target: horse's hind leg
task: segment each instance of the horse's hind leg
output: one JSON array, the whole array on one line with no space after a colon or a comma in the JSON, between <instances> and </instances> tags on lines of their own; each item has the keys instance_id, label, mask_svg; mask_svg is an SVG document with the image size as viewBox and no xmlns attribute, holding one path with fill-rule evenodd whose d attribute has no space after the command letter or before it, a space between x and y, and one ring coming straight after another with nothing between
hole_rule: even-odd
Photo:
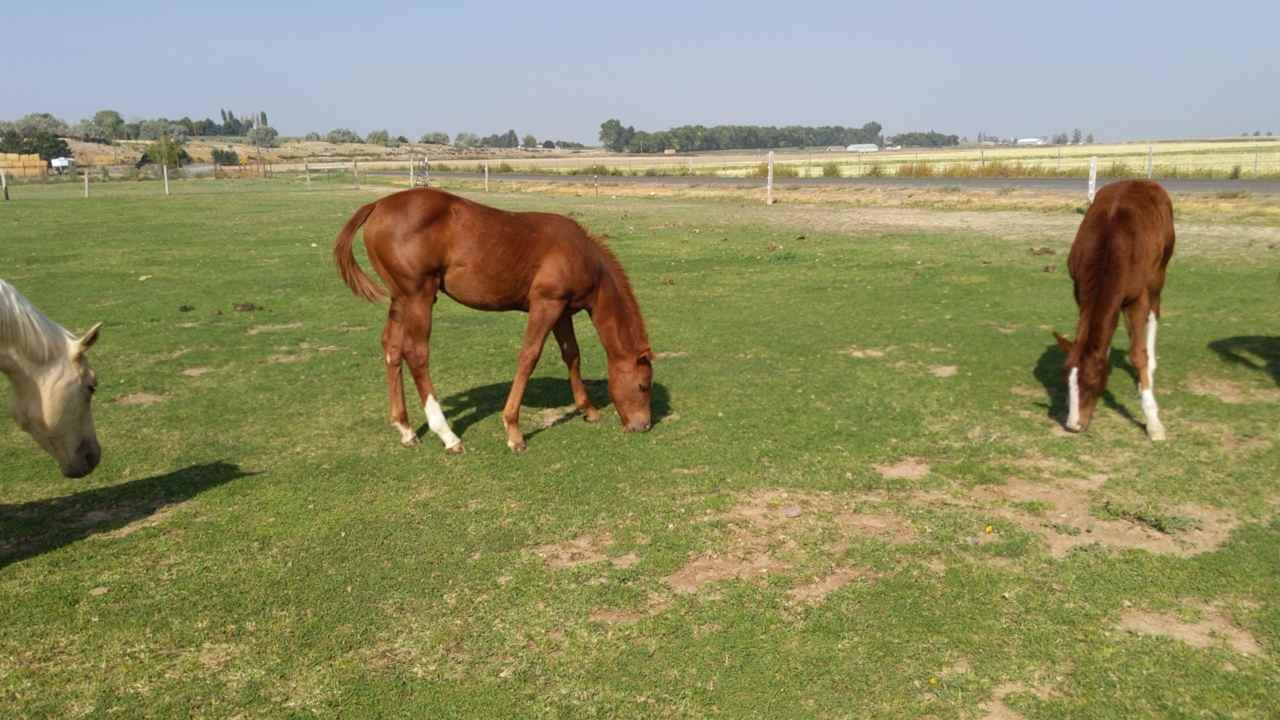
<instances>
[{"instance_id":1,"label":"horse's hind leg","mask_svg":"<svg viewBox=\"0 0 1280 720\"><path fill-rule=\"evenodd\" d=\"M530 303L529 317L522 341L522 348L518 358L517 371L503 413L503 420L507 435L507 443L510 449L516 452L523 452L527 447L519 427L519 410L528 380L538 361L547 336L565 310L564 301L543 300Z\"/></svg>"},{"instance_id":2,"label":"horse's hind leg","mask_svg":"<svg viewBox=\"0 0 1280 720\"><path fill-rule=\"evenodd\" d=\"M571 311L565 311L552 328L561 351L562 358L568 368L570 384L576 406L584 415L587 422L596 422L600 420L600 413L591 403L580 373L580 352L574 329Z\"/></svg>"},{"instance_id":3,"label":"horse's hind leg","mask_svg":"<svg viewBox=\"0 0 1280 720\"><path fill-rule=\"evenodd\" d=\"M1154 330L1154 314L1149 301L1145 295L1138 301L1125 308L1126 323L1130 339L1130 361L1137 374L1142 408L1146 421L1146 428L1149 438L1154 441L1166 440L1166 431L1158 416L1158 407L1155 399L1153 382L1155 341Z\"/></svg>"},{"instance_id":4,"label":"horse's hind leg","mask_svg":"<svg viewBox=\"0 0 1280 720\"><path fill-rule=\"evenodd\" d=\"M404 307L405 355L427 417L429 429L441 440L448 452L461 453L464 449L462 442L452 430L437 399L429 371L430 341L433 307L438 283L433 279L429 279L419 293L406 299Z\"/></svg>"},{"instance_id":5,"label":"horse's hind leg","mask_svg":"<svg viewBox=\"0 0 1280 720\"><path fill-rule=\"evenodd\" d=\"M416 434L409 425L404 396L401 364L403 359L404 331L401 321L401 300L393 299L389 310L387 323L382 334L382 344L384 348L390 406L390 421L400 434L402 446L411 447L418 444Z\"/></svg>"}]
</instances>

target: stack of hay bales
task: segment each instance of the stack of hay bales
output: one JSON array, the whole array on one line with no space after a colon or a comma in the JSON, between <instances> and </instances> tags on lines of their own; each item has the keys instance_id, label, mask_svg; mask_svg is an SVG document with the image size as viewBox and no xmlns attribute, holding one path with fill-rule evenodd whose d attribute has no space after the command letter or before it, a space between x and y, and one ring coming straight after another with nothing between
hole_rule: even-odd
<instances>
[{"instance_id":1,"label":"stack of hay bales","mask_svg":"<svg viewBox=\"0 0 1280 720\"><path fill-rule=\"evenodd\" d=\"M37 154L0 153L0 166L7 175L17 177L33 177L47 175L48 163Z\"/></svg>"}]
</instances>

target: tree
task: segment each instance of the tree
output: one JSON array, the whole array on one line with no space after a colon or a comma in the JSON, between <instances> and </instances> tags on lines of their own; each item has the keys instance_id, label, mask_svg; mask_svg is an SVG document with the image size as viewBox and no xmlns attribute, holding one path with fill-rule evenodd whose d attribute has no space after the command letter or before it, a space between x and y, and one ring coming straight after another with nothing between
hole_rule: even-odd
<instances>
[{"instance_id":1,"label":"tree","mask_svg":"<svg viewBox=\"0 0 1280 720\"><path fill-rule=\"evenodd\" d=\"M1090 132L1086 137L1086 143L1089 144L1094 144L1095 140L1094 139L1094 135Z\"/></svg>"},{"instance_id":2,"label":"tree","mask_svg":"<svg viewBox=\"0 0 1280 720\"><path fill-rule=\"evenodd\" d=\"M344 128L338 128L328 132L326 136L326 140L331 143L337 144L352 143L356 143L360 142L360 138L352 130Z\"/></svg>"},{"instance_id":3,"label":"tree","mask_svg":"<svg viewBox=\"0 0 1280 720\"><path fill-rule=\"evenodd\" d=\"M429 132L422 135L419 142L426 144L430 144L449 145L449 134L442 132Z\"/></svg>"},{"instance_id":4,"label":"tree","mask_svg":"<svg viewBox=\"0 0 1280 720\"><path fill-rule=\"evenodd\" d=\"M369 144L384 145L384 146L389 144L390 138L388 131L382 129L372 131L367 135L365 141Z\"/></svg>"},{"instance_id":5,"label":"tree","mask_svg":"<svg viewBox=\"0 0 1280 720\"><path fill-rule=\"evenodd\" d=\"M22 116L13 122L13 126L21 135L28 136L38 131L56 135L65 135L68 129L65 122L49 113L32 113Z\"/></svg>"},{"instance_id":6,"label":"tree","mask_svg":"<svg viewBox=\"0 0 1280 720\"><path fill-rule=\"evenodd\" d=\"M124 119L117 111L111 110L99 110L93 117L92 123L106 133L109 139L120 139L123 137Z\"/></svg>"},{"instance_id":7,"label":"tree","mask_svg":"<svg viewBox=\"0 0 1280 720\"><path fill-rule=\"evenodd\" d=\"M556 145L554 141L550 140L547 140L542 143L542 147L545 149L555 149Z\"/></svg>"},{"instance_id":8,"label":"tree","mask_svg":"<svg viewBox=\"0 0 1280 720\"><path fill-rule=\"evenodd\" d=\"M248 142L256 147L274 147L277 143L278 131L271 127L266 125L258 125L250 129L246 134L246 138Z\"/></svg>"},{"instance_id":9,"label":"tree","mask_svg":"<svg viewBox=\"0 0 1280 720\"><path fill-rule=\"evenodd\" d=\"M476 147L479 143L479 138L476 134L467 132L461 132L456 135L454 139L454 144L459 147L467 148Z\"/></svg>"},{"instance_id":10,"label":"tree","mask_svg":"<svg viewBox=\"0 0 1280 720\"><path fill-rule=\"evenodd\" d=\"M1073 129L1071 142L1077 145L1081 144L1082 140L1082 132L1079 128Z\"/></svg>"},{"instance_id":11,"label":"tree","mask_svg":"<svg viewBox=\"0 0 1280 720\"><path fill-rule=\"evenodd\" d=\"M190 161L190 157L182 146L168 135L162 135L150 144L138 164L140 166L148 162L160 164L170 167L177 167L180 161Z\"/></svg>"},{"instance_id":12,"label":"tree","mask_svg":"<svg viewBox=\"0 0 1280 720\"><path fill-rule=\"evenodd\" d=\"M633 127L623 127L620 121L616 119L610 119L602 123L599 135L599 139L606 149L616 152L624 151L635 136L635 131Z\"/></svg>"},{"instance_id":13,"label":"tree","mask_svg":"<svg viewBox=\"0 0 1280 720\"><path fill-rule=\"evenodd\" d=\"M410 141L404 135L400 135L395 138L396 145L401 145L408 144Z\"/></svg>"},{"instance_id":14,"label":"tree","mask_svg":"<svg viewBox=\"0 0 1280 720\"><path fill-rule=\"evenodd\" d=\"M314 132L309 132L304 136L304 140L309 141L318 141L322 139L318 132Z\"/></svg>"},{"instance_id":15,"label":"tree","mask_svg":"<svg viewBox=\"0 0 1280 720\"><path fill-rule=\"evenodd\" d=\"M0 152L26 154L37 154L46 161L56 157L66 157L72 154L66 142L53 133L43 129L33 129L28 124L26 132L22 132L11 126L0 133Z\"/></svg>"},{"instance_id":16,"label":"tree","mask_svg":"<svg viewBox=\"0 0 1280 720\"><path fill-rule=\"evenodd\" d=\"M212 161L216 164L221 165L237 165L241 162L238 155L234 150L228 149L214 148L211 152Z\"/></svg>"},{"instance_id":17,"label":"tree","mask_svg":"<svg viewBox=\"0 0 1280 720\"><path fill-rule=\"evenodd\" d=\"M531 134L526 134L523 139L522 145L526 148L534 148L538 147L538 142L535 136Z\"/></svg>"}]
</instances>

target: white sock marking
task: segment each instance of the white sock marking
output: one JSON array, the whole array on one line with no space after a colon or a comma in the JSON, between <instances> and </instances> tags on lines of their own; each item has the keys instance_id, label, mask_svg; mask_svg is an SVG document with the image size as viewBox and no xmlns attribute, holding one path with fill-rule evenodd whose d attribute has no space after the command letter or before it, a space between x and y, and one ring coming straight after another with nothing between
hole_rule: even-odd
<instances>
[{"instance_id":1,"label":"white sock marking","mask_svg":"<svg viewBox=\"0 0 1280 720\"><path fill-rule=\"evenodd\" d=\"M407 425L399 423L395 423L394 425L401 434L401 444L410 445L416 442L416 433Z\"/></svg>"},{"instance_id":2,"label":"white sock marking","mask_svg":"<svg viewBox=\"0 0 1280 720\"><path fill-rule=\"evenodd\" d=\"M1154 386L1154 376L1157 365L1156 352L1156 342L1158 326L1158 320L1153 312L1149 312L1147 320L1146 345L1148 360L1148 379L1153 389Z\"/></svg>"},{"instance_id":3,"label":"white sock marking","mask_svg":"<svg viewBox=\"0 0 1280 720\"><path fill-rule=\"evenodd\" d=\"M1165 435L1165 430L1158 417L1158 407L1152 389L1146 389L1141 391L1141 403L1147 426L1148 435L1154 440L1163 440Z\"/></svg>"},{"instance_id":4,"label":"white sock marking","mask_svg":"<svg viewBox=\"0 0 1280 720\"><path fill-rule=\"evenodd\" d=\"M460 439L454 434L445 417L439 404L433 395L429 395L424 409L427 415L429 429L441 439L447 449L451 449L461 443Z\"/></svg>"},{"instance_id":5,"label":"white sock marking","mask_svg":"<svg viewBox=\"0 0 1280 720\"><path fill-rule=\"evenodd\" d=\"M1075 431L1080 430L1080 407L1079 384L1078 379L1079 367L1072 367L1069 377L1069 411L1067 423L1068 429Z\"/></svg>"}]
</instances>

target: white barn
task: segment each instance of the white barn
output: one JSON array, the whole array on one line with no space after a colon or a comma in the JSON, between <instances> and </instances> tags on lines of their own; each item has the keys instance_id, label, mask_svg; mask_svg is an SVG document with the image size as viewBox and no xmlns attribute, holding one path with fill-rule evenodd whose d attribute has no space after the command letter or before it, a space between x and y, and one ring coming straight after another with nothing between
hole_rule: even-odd
<instances>
[{"instance_id":1,"label":"white barn","mask_svg":"<svg viewBox=\"0 0 1280 720\"><path fill-rule=\"evenodd\" d=\"M866 143L868 144L850 144L844 149L848 152L863 153L869 153L878 152L880 148L874 144Z\"/></svg>"}]
</instances>

